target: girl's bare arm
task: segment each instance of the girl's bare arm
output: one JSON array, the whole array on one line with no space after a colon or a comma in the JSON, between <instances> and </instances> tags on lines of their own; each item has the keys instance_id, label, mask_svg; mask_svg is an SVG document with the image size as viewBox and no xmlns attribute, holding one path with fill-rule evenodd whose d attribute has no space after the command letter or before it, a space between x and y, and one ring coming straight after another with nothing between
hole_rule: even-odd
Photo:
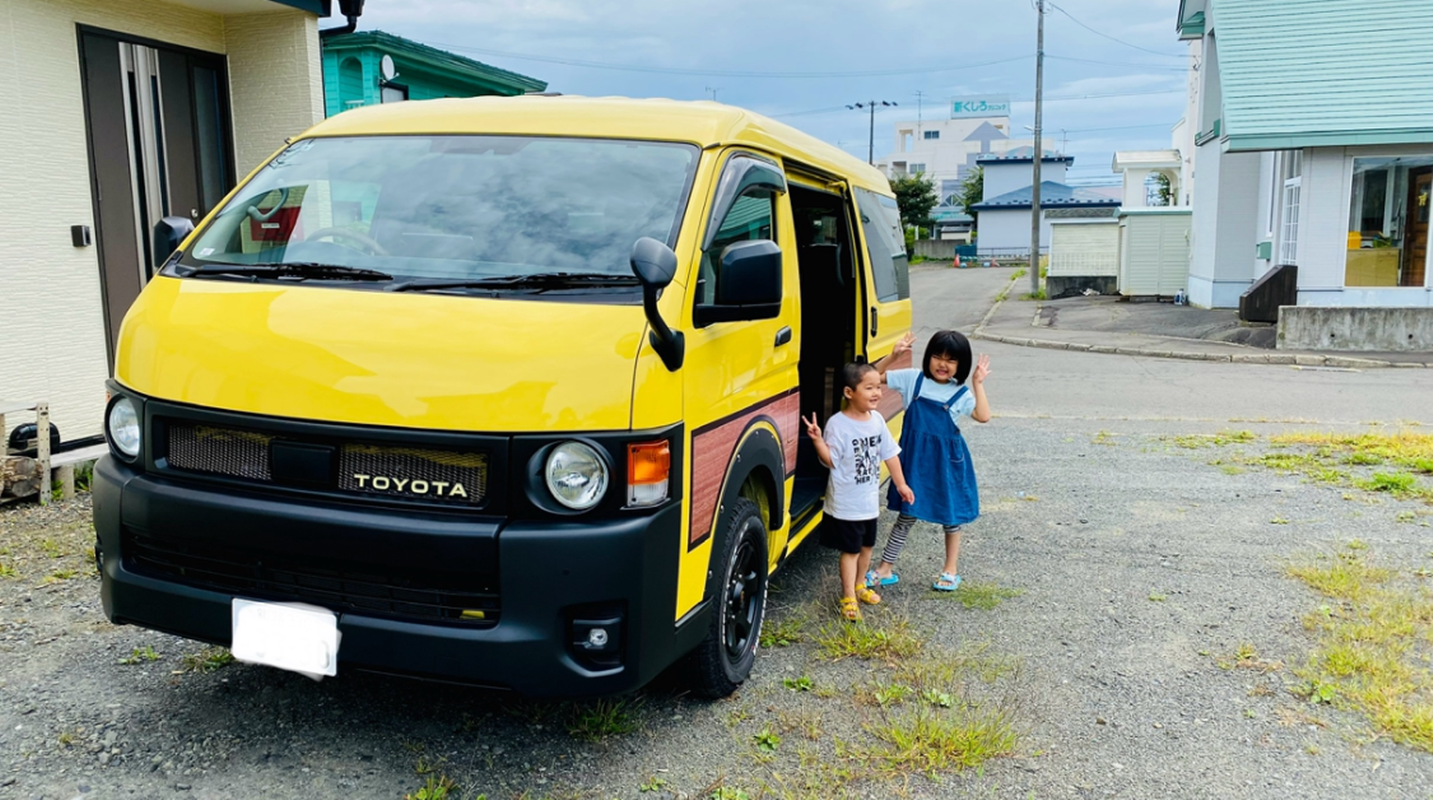
<instances>
[{"instance_id":1,"label":"girl's bare arm","mask_svg":"<svg viewBox=\"0 0 1433 800\"><path fill-rule=\"evenodd\" d=\"M914 341L913 333L907 332L895 345L891 354L876 361L873 365L880 375L883 385L886 381L886 372L890 363L905 353L910 352Z\"/></svg>"}]
</instances>

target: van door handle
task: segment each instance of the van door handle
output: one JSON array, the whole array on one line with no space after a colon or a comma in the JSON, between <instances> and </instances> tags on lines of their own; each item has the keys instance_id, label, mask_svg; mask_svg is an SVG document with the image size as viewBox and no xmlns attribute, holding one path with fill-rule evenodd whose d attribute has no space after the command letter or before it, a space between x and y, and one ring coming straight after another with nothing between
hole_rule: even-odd
<instances>
[{"instance_id":1,"label":"van door handle","mask_svg":"<svg viewBox=\"0 0 1433 800\"><path fill-rule=\"evenodd\" d=\"M878 318L877 314L878 310L876 307L870 307L870 336L873 337L877 336L878 332Z\"/></svg>"},{"instance_id":2,"label":"van door handle","mask_svg":"<svg viewBox=\"0 0 1433 800\"><path fill-rule=\"evenodd\" d=\"M776 333L774 346L779 347L789 343L792 339L792 329L788 326L784 326Z\"/></svg>"}]
</instances>

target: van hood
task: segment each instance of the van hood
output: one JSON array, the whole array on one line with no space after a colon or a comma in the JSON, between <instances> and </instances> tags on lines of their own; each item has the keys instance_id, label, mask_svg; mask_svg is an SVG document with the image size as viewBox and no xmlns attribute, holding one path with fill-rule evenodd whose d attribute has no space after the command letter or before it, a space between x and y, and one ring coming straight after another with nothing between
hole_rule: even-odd
<instances>
[{"instance_id":1,"label":"van hood","mask_svg":"<svg viewBox=\"0 0 1433 800\"><path fill-rule=\"evenodd\" d=\"M157 277L145 289L123 322L116 362L116 379L146 396L194 405L287 418L458 431L507 432L617 430L630 428L633 373L645 320L641 305L614 305L361 290Z\"/></svg>"}]
</instances>

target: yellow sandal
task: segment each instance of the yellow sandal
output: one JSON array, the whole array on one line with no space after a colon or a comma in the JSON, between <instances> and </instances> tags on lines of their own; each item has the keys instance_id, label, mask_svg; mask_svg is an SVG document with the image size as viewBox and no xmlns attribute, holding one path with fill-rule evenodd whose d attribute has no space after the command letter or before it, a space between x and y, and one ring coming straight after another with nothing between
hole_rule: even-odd
<instances>
[{"instance_id":1,"label":"yellow sandal","mask_svg":"<svg viewBox=\"0 0 1433 800\"><path fill-rule=\"evenodd\" d=\"M863 586L856 589L856 596L861 602L873 605L881 603L881 596L868 587Z\"/></svg>"},{"instance_id":2,"label":"yellow sandal","mask_svg":"<svg viewBox=\"0 0 1433 800\"><path fill-rule=\"evenodd\" d=\"M850 597L842 597L840 600L840 611L847 621L860 621L862 617L856 598Z\"/></svg>"}]
</instances>

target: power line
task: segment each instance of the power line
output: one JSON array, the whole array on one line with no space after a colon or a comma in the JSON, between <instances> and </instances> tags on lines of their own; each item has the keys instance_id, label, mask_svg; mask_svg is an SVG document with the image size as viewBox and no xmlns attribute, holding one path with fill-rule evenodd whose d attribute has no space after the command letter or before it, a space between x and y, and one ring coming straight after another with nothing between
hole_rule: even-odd
<instances>
[{"instance_id":1,"label":"power line","mask_svg":"<svg viewBox=\"0 0 1433 800\"><path fill-rule=\"evenodd\" d=\"M1182 93L1187 90L1185 88L1122 93L1091 94L1060 96L1048 96L1044 98L1045 102L1058 101L1070 101L1092 99L1103 99L1148 96ZM766 115L775 118L785 118L803 116L810 116L845 111L847 107L842 105L793 112L773 113ZM1012 98L1012 102L1033 102L1030 98L1019 97ZM1152 126L1138 126L1142 127L1154 127Z\"/></svg>"},{"instance_id":2,"label":"power line","mask_svg":"<svg viewBox=\"0 0 1433 800\"><path fill-rule=\"evenodd\" d=\"M959 71L1027 60L1031 56L1019 56L978 63L862 71L796 72L774 72L653 67L631 64L592 61L519 53L435 42L432 46L463 52L587 68L649 73L758 79L858 78L908 75Z\"/></svg>"},{"instance_id":3,"label":"power line","mask_svg":"<svg viewBox=\"0 0 1433 800\"><path fill-rule=\"evenodd\" d=\"M1139 68L1151 70L1178 72L1187 72L1188 68L1184 66L1176 66L1164 64L1155 64L1135 62L1114 62L1059 55L1047 54L1046 58L1089 64L1120 67L1125 68Z\"/></svg>"},{"instance_id":4,"label":"power line","mask_svg":"<svg viewBox=\"0 0 1433 800\"><path fill-rule=\"evenodd\" d=\"M1081 27L1094 34L1134 49L1164 57L1177 58L1183 57L1138 46L1097 30L1080 21L1059 5L1049 2L1050 6L1061 13Z\"/></svg>"}]
</instances>

